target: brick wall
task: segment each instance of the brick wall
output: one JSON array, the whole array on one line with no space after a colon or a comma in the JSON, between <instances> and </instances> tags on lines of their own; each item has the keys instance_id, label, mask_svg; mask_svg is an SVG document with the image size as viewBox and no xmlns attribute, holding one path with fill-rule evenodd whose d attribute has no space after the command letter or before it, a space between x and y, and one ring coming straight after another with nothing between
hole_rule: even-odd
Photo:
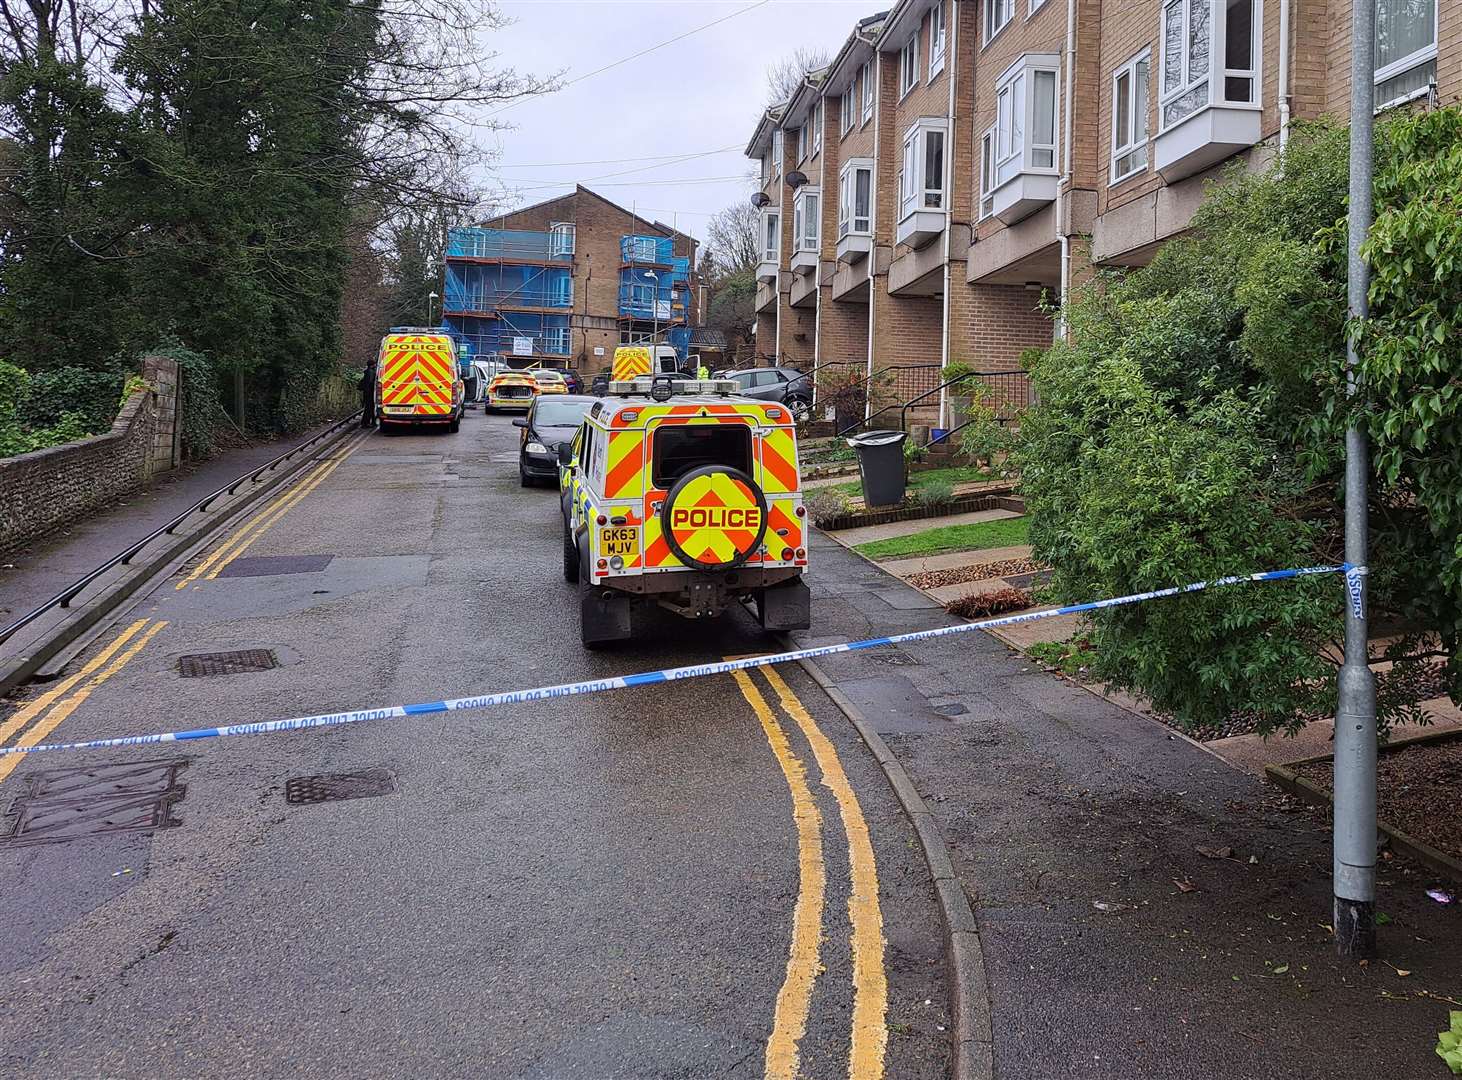
<instances>
[{"instance_id":1,"label":"brick wall","mask_svg":"<svg viewBox=\"0 0 1462 1080\"><path fill-rule=\"evenodd\" d=\"M109 432L63 445L0 460L0 555L12 554L44 536L144 487L153 476L171 466L175 429L160 424L161 417L177 418L176 384L177 370L173 361L148 358L153 375L166 374L171 365L171 386L136 390L123 405Z\"/></svg>"},{"instance_id":2,"label":"brick wall","mask_svg":"<svg viewBox=\"0 0 1462 1080\"><path fill-rule=\"evenodd\" d=\"M1015 370L1021 367L1020 354L1025 349L1050 347L1053 336L1053 322L1037 307L1040 295L1021 286L1007 285L976 285L953 290L951 297L951 363L962 363L983 371Z\"/></svg>"}]
</instances>

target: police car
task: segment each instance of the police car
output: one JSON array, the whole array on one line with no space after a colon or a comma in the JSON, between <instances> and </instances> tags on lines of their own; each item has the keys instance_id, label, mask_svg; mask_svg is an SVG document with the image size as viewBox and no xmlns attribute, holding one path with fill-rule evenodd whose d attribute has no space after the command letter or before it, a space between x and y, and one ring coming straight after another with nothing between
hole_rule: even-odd
<instances>
[{"instance_id":1,"label":"police car","mask_svg":"<svg viewBox=\"0 0 1462 1080\"><path fill-rule=\"evenodd\" d=\"M751 601L762 626L769 630L806 629L810 624L810 595L802 578L807 566L807 517L803 506L794 419L785 405L737 397L735 384L724 380L684 380L656 374L625 378L643 358L620 356L645 350L618 349L607 393L590 408L573 440L559 447L564 578L579 587L581 638L588 648L632 637L637 614L654 605L694 619L717 616L732 602Z\"/></svg>"}]
</instances>

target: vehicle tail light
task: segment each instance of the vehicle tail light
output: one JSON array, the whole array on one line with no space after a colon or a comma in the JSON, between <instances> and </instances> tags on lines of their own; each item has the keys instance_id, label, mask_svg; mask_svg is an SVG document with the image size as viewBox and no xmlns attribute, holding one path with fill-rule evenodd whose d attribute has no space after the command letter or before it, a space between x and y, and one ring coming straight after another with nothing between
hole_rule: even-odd
<instances>
[{"instance_id":1,"label":"vehicle tail light","mask_svg":"<svg viewBox=\"0 0 1462 1080\"><path fill-rule=\"evenodd\" d=\"M800 518L805 516L806 512L805 506L799 504L796 508L795 511L796 516Z\"/></svg>"},{"instance_id":2,"label":"vehicle tail light","mask_svg":"<svg viewBox=\"0 0 1462 1080\"><path fill-rule=\"evenodd\" d=\"M597 565L598 569L602 571L608 568L608 561L602 558L597 561Z\"/></svg>"},{"instance_id":3,"label":"vehicle tail light","mask_svg":"<svg viewBox=\"0 0 1462 1080\"><path fill-rule=\"evenodd\" d=\"M793 549L789 547L783 549L781 556L782 561L789 561L793 559L794 555Z\"/></svg>"},{"instance_id":4,"label":"vehicle tail light","mask_svg":"<svg viewBox=\"0 0 1462 1080\"><path fill-rule=\"evenodd\" d=\"M601 514L597 516L596 521L599 526L603 526L608 523L608 519L605 515Z\"/></svg>"},{"instance_id":5,"label":"vehicle tail light","mask_svg":"<svg viewBox=\"0 0 1462 1080\"><path fill-rule=\"evenodd\" d=\"M806 559L806 550L802 548L798 548L795 553L797 559Z\"/></svg>"}]
</instances>

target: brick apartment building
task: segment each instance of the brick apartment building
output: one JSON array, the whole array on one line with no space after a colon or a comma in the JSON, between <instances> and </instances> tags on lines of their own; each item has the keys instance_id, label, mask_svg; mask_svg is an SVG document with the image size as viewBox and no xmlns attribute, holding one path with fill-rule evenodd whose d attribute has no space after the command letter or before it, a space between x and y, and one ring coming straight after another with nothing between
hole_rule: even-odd
<instances>
[{"instance_id":1,"label":"brick apartment building","mask_svg":"<svg viewBox=\"0 0 1462 1080\"><path fill-rule=\"evenodd\" d=\"M1271 162L1293 120L1348 113L1350 0L901 0L891 10L860 20L828 67L809 74L789 99L762 114L745 153L760 163L761 254L756 301L756 350L764 360L889 372L905 399L937 383L941 366L957 362L985 372L1018 370L1024 349L1048 346L1058 329L1043 308L1097 266L1138 266L1189 224L1208 183L1235 159L1257 169ZM1377 107L1457 99L1462 91L1462 0L1377 0Z\"/></svg>"},{"instance_id":2,"label":"brick apartment building","mask_svg":"<svg viewBox=\"0 0 1462 1080\"><path fill-rule=\"evenodd\" d=\"M698 312L695 268L698 240L664 225L644 218L579 185L572 193L449 232L444 271L443 320L455 336L478 357L502 358L517 366L573 367L588 374L607 368L616 346L658 339L674 345L684 358Z\"/></svg>"}]
</instances>

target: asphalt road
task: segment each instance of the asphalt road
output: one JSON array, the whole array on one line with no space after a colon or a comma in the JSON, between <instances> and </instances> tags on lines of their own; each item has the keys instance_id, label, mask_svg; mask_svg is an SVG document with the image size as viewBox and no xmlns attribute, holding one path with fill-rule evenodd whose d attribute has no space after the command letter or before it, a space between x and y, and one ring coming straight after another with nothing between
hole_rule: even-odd
<instances>
[{"instance_id":1,"label":"asphalt road","mask_svg":"<svg viewBox=\"0 0 1462 1080\"><path fill-rule=\"evenodd\" d=\"M0 1075L33 1077L438 1076L553 1078L943 1077L949 1060L941 927L917 844L876 764L840 713L798 668L723 676L493 710L118 751L0 758L0 802L20 831L0 843ZM0 741L68 741L428 700L686 664L772 648L742 611L703 625L665 615L638 641L595 655L579 646L575 589L562 581L555 493L519 488L510 420L469 413L459 434L369 435L349 441L123 612L56 681L7 704ZM285 800L290 779L371 771L389 781L390 793L310 804ZM280 661L272 670L184 678L182 656L262 648Z\"/></svg>"}]
</instances>

